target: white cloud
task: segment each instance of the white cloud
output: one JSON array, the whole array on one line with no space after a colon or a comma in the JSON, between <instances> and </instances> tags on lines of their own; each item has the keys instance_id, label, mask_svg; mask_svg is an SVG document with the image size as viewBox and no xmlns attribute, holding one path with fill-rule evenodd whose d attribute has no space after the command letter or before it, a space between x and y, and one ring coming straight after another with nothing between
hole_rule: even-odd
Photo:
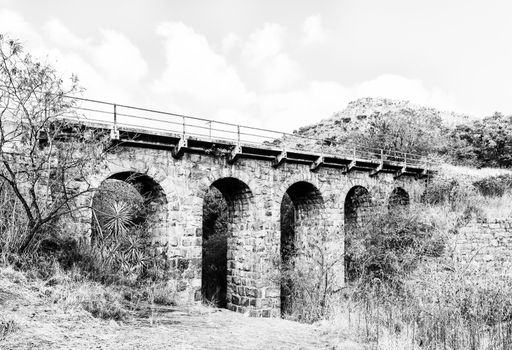
<instances>
[{"instance_id":1,"label":"white cloud","mask_svg":"<svg viewBox=\"0 0 512 350\"><path fill-rule=\"evenodd\" d=\"M181 23L164 23L158 27L157 32L163 39L166 58L166 66L161 77L152 84L152 91L162 97L182 101L182 105L188 109L189 113L214 114L216 109L229 107L227 106L242 108L250 103L254 97L246 89L234 68L230 66L224 57L214 51L204 36L197 33L192 29Z\"/></svg>"},{"instance_id":2,"label":"white cloud","mask_svg":"<svg viewBox=\"0 0 512 350\"><path fill-rule=\"evenodd\" d=\"M308 45L322 42L326 40L326 33L322 23L321 16L309 16L303 23L302 28L304 35L304 44Z\"/></svg>"},{"instance_id":3,"label":"white cloud","mask_svg":"<svg viewBox=\"0 0 512 350\"><path fill-rule=\"evenodd\" d=\"M225 55L228 54L236 47L240 44L240 38L235 34L231 32L227 36L222 39L221 48L222 46L222 51Z\"/></svg>"},{"instance_id":4,"label":"white cloud","mask_svg":"<svg viewBox=\"0 0 512 350\"><path fill-rule=\"evenodd\" d=\"M138 48L122 34L109 30L100 30L99 40L85 39L78 37L63 25L49 22L44 26L54 44L47 49L49 58L53 61L59 72L66 76L75 74L79 77L81 86L83 86L90 97L110 101L125 101L131 103L140 103L143 99L140 93L142 80L146 77L148 70L147 65ZM55 41L61 32L67 40Z\"/></svg>"},{"instance_id":5,"label":"white cloud","mask_svg":"<svg viewBox=\"0 0 512 350\"><path fill-rule=\"evenodd\" d=\"M292 87L301 81L303 75L299 64L288 55L284 50L284 45L286 28L278 24L272 23L265 23L263 27L256 30L251 34L242 51L242 57L244 59L253 79L259 82L259 87L264 91L268 92L284 90Z\"/></svg>"},{"instance_id":6,"label":"white cloud","mask_svg":"<svg viewBox=\"0 0 512 350\"><path fill-rule=\"evenodd\" d=\"M99 32L99 41L88 38L81 38L74 33L60 21L53 19L43 24L40 29L32 26L22 16L15 12L0 9L0 21L3 33L7 33L13 38L20 39L24 45L25 51L30 53L36 58L53 64L64 81L72 74L78 75L82 86L87 89L87 94L91 97L106 100L128 101L135 103L139 102L137 91L140 81L147 73L147 65L140 53L139 49L122 34L111 30L104 30Z\"/></svg>"},{"instance_id":7,"label":"white cloud","mask_svg":"<svg viewBox=\"0 0 512 350\"><path fill-rule=\"evenodd\" d=\"M22 16L15 12L2 9L4 10L0 10L0 29L2 34L6 34L12 39L20 40L23 44L30 43L31 53L35 55L42 55L45 51L40 49L44 46L42 37L39 34Z\"/></svg>"},{"instance_id":8,"label":"white cloud","mask_svg":"<svg viewBox=\"0 0 512 350\"><path fill-rule=\"evenodd\" d=\"M62 46L73 49L82 50L89 42L79 37L73 33L60 21L55 19L49 21L43 25L43 31L46 35L53 43L57 45Z\"/></svg>"},{"instance_id":9,"label":"white cloud","mask_svg":"<svg viewBox=\"0 0 512 350\"><path fill-rule=\"evenodd\" d=\"M120 33L110 30L100 30L102 39L99 45L89 48L89 52L95 64L108 79L121 85L137 83L147 74L148 70L147 64L141 55L140 51L130 40Z\"/></svg>"},{"instance_id":10,"label":"white cloud","mask_svg":"<svg viewBox=\"0 0 512 350\"><path fill-rule=\"evenodd\" d=\"M308 125L330 116L333 112L342 110L350 100L351 92L340 84L336 82L331 82L311 81L305 89L298 89L284 93L277 93L261 96L260 97L261 114L268 117L267 126L277 130L291 131L305 125Z\"/></svg>"},{"instance_id":11,"label":"white cloud","mask_svg":"<svg viewBox=\"0 0 512 350\"><path fill-rule=\"evenodd\" d=\"M28 52L41 53L55 61L58 71L67 74L73 72L78 73L89 97L129 104L151 106L155 108L242 124L287 131L321 120L344 108L349 101L359 97L376 96L410 100L414 102L446 109L453 109L455 104L452 97L441 89L426 87L421 80L388 74L349 87L335 81L307 81L299 65L284 49L286 41L286 28L277 24L266 24L252 33L245 44L234 34L226 35L217 53L204 35L181 23L163 23L158 26L156 33L160 37L165 56L165 66L157 79L148 80L148 66L138 47L122 34L111 30L100 30L95 37L83 38L74 33L61 22L53 20L45 24L42 31L34 28L16 13L0 10L0 22L7 31L22 38L26 43ZM251 90L238 72L245 67L257 83ZM228 59L228 53L241 52L242 64Z\"/></svg>"},{"instance_id":12,"label":"white cloud","mask_svg":"<svg viewBox=\"0 0 512 350\"><path fill-rule=\"evenodd\" d=\"M286 31L285 27L281 25L273 23L265 23L262 28L255 31L250 35L249 39L245 45L242 54L248 61L252 65L257 65L261 63L266 59L270 58L278 54L282 50L283 46L284 38Z\"/></svg>"},{"instance_id":13,"label":"white cloud","mask_svg":"<svg viewBox=\"0 0 512 350\"><path fill-rule=\"evenodd\" d=\"M289 88L293 88L296 83L300 81L302 77L302 73L299 64L290 58L288 55L281 53L269 59L267 63L260 67L261 72L260 76L262 89L266 91L274 91L283 90Z\"/></svg>"}]
</instances>

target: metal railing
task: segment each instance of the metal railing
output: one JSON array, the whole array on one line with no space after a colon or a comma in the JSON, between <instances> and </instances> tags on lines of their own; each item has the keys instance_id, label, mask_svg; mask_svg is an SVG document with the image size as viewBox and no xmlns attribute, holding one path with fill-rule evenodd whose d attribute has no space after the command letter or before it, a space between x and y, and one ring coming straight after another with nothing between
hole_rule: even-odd
<instances>
[{"instance_id":1,"label":"metal railing","mask_svg":"<svg viewBox=\"0 0 512 350\"><path fill-rule=\"evenodd\" d=\"M77 112L76 120L100 124L115 131L121 128L133 128L150 132L171 133L185 137L195 137L212 141L227 141L239 144L259 146L270 146L285 149L289 152L294 151L317 153L326 156L336 156L350 159L400 163L406 166L428 168L432 166L432 161L425 155L371 148L355 144L338 142L333 140L309 137L296 134L261 128L253 127L179 114L79 97L71 96L64 96L64 98L74 100L73 107Z\"/></svg>"},{"instance_id":2,"label":"metal railing","mask_svg":"<svg viewBox=\"0 0 512 350\"><path fill-rule=\"evenodd\" d=\"M228 141L241 144L259 146L271 146L285 149L289 151L296 151L316 153L353 159L401 163L405 165L427 168L432 165L431 160L425 155L371 148L355 144L343 143L330 140L310 137L289 133L196 117L180 114L101 101L77 97L70 97L77 101L75 108L82 116L83 120L101 124L114 130L125 127L157 132L171 133L188 137L195 137L212 141Z\"/></svg>"}]
</instances>

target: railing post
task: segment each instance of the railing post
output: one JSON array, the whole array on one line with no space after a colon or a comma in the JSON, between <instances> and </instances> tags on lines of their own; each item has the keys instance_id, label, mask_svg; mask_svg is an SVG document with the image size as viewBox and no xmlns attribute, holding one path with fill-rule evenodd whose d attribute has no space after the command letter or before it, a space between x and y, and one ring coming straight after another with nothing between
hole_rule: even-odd
<instances>
[{"instance_id":1,"label":"railing post","mask_svg":"<svg viewBox=\"0 0 512 350\"><path fill-rule=\"evenodd\" d=\"M111 138L115 140L119 140L120 137L119 134L117 119L117 105L115 104L113 104L113 128L111 132Z\"/></svg>"},{"instance_id":2,"label":"railing post","mask_svg":"<svg viewBox=\"0 0 512 350\"><path fill-rule=\"evenodd\" d=\"M114 125L114 129L117 129L117 106L115 103L113 106Z\"/></svg>"},{"instance_id":3,"label":"railing post","mask_svg":"<svg viewBox=\"0 0 512 350\"><path fill-rule=\"evenodd\" d=\"M384 154L383 149L380 150L381 156L381 163L385 162L384 161Z\"/></svg>"},{"instance_id":4,"label":"railing post","mask_svg":"<svg viewBox=\"0 0 512 350\"><path fill-rule=\"evenodd\" d=\"M212 140L212 122L211 120L208 122L209 126L209 136L211 142Z\"/></svg>"},{"instance_id":5,"label":"railing post","mask_svg":"<svg viewBox=\"0 0 512 350\"><path fill-rule=\"evenodd\" d=\"M240 125L237 125L237 139L239 145L240 143Z\"/></svg>"},{"instance_id":6,"label":"railing post","mask_svg":"<svg viewBox=\"0 0 512 350\"><path fill-rule=\"evenodd\" d=\"M182 129L183 133L183 138L185 138L186 128L186 123L185 116L183 116L182 119L182 123L183 129L182 127L183 131Z\"/></svg>"},{"instance_id":7,"label":"railing post","mask_svg":"<svg viewBox=\"0 0 512 350\"><path fill-rule=\"evenodd\" d=\"M406 166L407 162L407 153L404 152L404 166Z\"/></svg>"},{"instance_id":8,"label":"railing post","mask_svg":"<svg viewBox=\"0 0 512 350\"><path fill-rule=\"evenodd\" d=\"M354 145L353 152L353 160L357 159L356 158L356 148Z\"/></svg>"}]
</instances>

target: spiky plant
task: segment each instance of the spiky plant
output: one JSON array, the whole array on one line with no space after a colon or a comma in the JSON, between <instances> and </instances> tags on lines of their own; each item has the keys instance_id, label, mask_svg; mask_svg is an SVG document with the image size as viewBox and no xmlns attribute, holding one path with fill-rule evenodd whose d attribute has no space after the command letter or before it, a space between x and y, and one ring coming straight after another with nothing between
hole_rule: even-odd
<instances>
[{"instance_id":1,"label":"spiky plant","mask_svg":"<svg viewBox=\"0 0 512 350\"><path fill-rule=\"evenodd\" d=\"M102 214L104 220L104 224L103 229L109 233L106 239L110 238L114 239L118 239L120 235L124 235L128 232L129 228L134 225L133 218L134 215L132 206L124 202L115 201L107 204L106 209Z\"/></svg>"}]
</instances>

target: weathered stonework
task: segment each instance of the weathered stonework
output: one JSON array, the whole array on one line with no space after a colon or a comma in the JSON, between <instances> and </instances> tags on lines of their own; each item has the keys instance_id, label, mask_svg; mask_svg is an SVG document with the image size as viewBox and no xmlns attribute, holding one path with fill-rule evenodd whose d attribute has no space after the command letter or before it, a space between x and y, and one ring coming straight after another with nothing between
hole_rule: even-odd
<instances>
[{"instance_id":1,"label":"weathered stonework","mask_svg":"<svg viewBox=\"0 0 512 350\"><path fill-rule=\"evenodd\" d=\"M454 253L454 258L458 262L491 274L495 274L499 275L512 273L512 220L488 220L484 221L473 219L469 224L461 228L457 234L453 237Z\"/></svg>"},{"instance_id":2,"label":"weathered stonework","mask_svg":"<svg viewBox=\"0 0 512 350\"><path fill-rule=\"evenodd\" d=\"M344 241L344 225L345 199L352 188L359 186L367 190L373 207L387 208L391 194L396 188L400 188L407 193L411 201L417 200L424 190L425 182L409 175L395 178L394 174L382 172L370 178L368 171L355 170L345 173L335 167L321 167L311 172L310 164L285 162L274 168L271 161L263 159L240 158L230 163L225 155L185 152L181 158L174 158L169 150L147 148L121 147L118 151L109 155L102 170L90 176L90 182L97 188L106 178L120 178L118 174L129 172L139 174L159 185L162 195L156 203L160 206L157 223L153 227L154 242L165 252L174 270L173 275L168 277L176 284L178 294L184 303L200 299L201 285L202 232L203 199L209 187L214 186L225 196L231 215L231 235L228 241L228 277L227 305L230 310L246 313L252 316L275 317L280 315L280 286L274 276L279 275L281 202L287 191L298 210L297 236L307 239L308 235L314 235L319 223L332 234L338 235L340 242ZM90 225L90 212L84 223ZM340 276L344 274L341 265ZM338 254L343 255L343 248Z\"/></svg>"}]
</instances>

